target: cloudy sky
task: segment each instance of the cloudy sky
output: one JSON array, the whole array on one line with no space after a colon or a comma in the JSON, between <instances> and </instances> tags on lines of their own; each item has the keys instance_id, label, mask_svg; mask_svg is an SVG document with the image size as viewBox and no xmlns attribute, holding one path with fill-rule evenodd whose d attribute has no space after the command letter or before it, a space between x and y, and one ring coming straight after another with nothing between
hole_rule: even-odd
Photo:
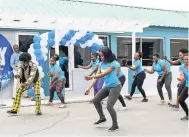
<instances>
[{"instance_id":1,"label":"cloudy sky","mask_svg":"<svg viewBox=\"0 0 189 137\"><path fill-rule=\"evenodd\" d=\"M174 10L189 11L189 0L81 0L84 1L93 1L97 2L108 3L124 5L132 6L143 7L155 8L162 9Z\"/></svg>"}]
</instances>

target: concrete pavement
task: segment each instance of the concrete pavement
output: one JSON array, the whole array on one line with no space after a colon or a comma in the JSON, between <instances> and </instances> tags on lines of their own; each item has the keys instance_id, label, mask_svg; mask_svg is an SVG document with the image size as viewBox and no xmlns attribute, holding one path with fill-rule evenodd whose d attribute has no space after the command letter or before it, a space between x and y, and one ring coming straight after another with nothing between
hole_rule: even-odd
<instances>
[{"instance_id":1,"label":"concrete pavement","mask_svg":"<svg viewBox=\"0 0 189 137\"><path fill-rule=\"evenodd\" d=\"M178 111L173 111L166 105L157 105L159 102L159 96L150 97L148 103L141 103L141 98L136 98L131 101L126 101L129 110L122 112L117 112L120 130L115 132L106 132L111 125L111 120L109 114L105 107L104 111L108 120L106 124L97 126L94 126L93 123L98 120L98 116L93 104L86 103L82 103L68 104L66 109L59 109L57 105L50 107L44 106L42 107L43 115L41 116L34 116L34 107L27 107L21 108L21 112L16 116L9 116L6 112L7 109L0 109L0 137L44 137L42 136L54 137L81 136L88 136L86 137L95 136L126 136L130 137L137 136L144 137L148 136L151 137L155 136L162 137L166 136L177 137L188 137L188 121L180 121L180 118L184 116L184 112L182 110ZM121 102L117 101L115 108L117 109L120 107L120 103Z\"/></svg>"}]
</instances>

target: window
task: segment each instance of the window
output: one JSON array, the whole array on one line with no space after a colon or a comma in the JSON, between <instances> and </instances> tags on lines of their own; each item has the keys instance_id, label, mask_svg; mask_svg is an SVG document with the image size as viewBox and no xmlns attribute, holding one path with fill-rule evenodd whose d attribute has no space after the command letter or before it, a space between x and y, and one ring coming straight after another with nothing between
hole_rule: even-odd
<instances>
[{"instance_id":1,"label":"window","mask_svg":"<svg viewBox=\"0 0 189 137\"><path fill-rule=\"evenodd\" d=\"M171 60L177 60L178 58L178 54L180 49L184 48L188 49L188 39L171 39L170 42L170 52Z\"/></svg>"},{"instance_id":2,"label":"window","mask_svg":"<svg viewBox=\"0 0 189 137\"><path fill-rule=\"evenodd\" d=\"M30 47L30 46L33 42L33 39L34 35L18 35L19 45L20 51L25 52L27 52Z\"/></svg>"},{"instance_id":3,"label":"window","mask_svg":"<svg viewBox=\"0 0 189 137\"><path fill-rule=\"evenodd\" d=\"M136 38L136 51L142 51L143 54L142 63L145 66L151 66L152 64L152 57L155 53L159 54L162 59L163 55L163 39L159 39L141 38ZM130 37L118 37L117 40L117 56L118 60L120 63L125 60L126 60L128 65L132 65L132 38Z\"/></svg>"},{"instance_id":4,"label":"window","mask_svg":"<svg viewBox=\"0 0 189 137\"><path fill-rule=\"evenodd\" d=\"M90 59L91 51L90 53L90 48L86 47L87 48L82 48L79 46L74 46L74 59L75 65L74 63L75 68L79 68L76 66L81 65L85 66L89 64L91 60ZM102 40L104 44L104 46L109 46L109 36L105 36L99 35L99 39L103 39Z\"/></svg>"},{"instance_id":5,"label":"window","mask_svg":"<svg viewBox=\"0 0 189 137\"><path fill-rule=\"evenodd\" d=\"M145 66L151 66L152 64L152 58L153 54L159 54L161 59L162 57L163 59L163 39L156 39L142 38L142 54L143 52L142 64Z\"/></svg>"},{"instance_id":6,"label":"window","mask_svg":"<svg viewBox=\"0 0 189 137\"><path fill-rule=\"evenodd\" d=\"M132 38L120 37L118 37L117 40L117 58L120 63L126 60L128 65L132 65ZM136 38L136 51L139 51L140 49L140 39L138 38Z\"/></svg>"}]
</instances>

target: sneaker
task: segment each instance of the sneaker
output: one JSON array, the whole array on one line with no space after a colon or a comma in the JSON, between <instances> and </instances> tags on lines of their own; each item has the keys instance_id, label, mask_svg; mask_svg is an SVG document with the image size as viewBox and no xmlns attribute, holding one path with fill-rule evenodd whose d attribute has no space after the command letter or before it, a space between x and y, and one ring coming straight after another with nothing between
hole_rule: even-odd
<instances>
[{"instance_id":1,"label":"sneaker","mask_svg":"<svg viewBox=\"0 0 189 137\"><path fill-rule=\"evenodd\" d=\"M166 101L165 100L161 100L159 104L157 105L165 105L166 103Z\"/></svg>"},{"instance_id":2,"label":"sneaker","mask_svg":"<svg viewBox=\"0 0 189 137\"><path fill-rule=\"evenodd\" d=\"M37 112L36 114L37 116L41 116L43 114L41 112Z\"/></svg>"},{"instance_id":3,"label":"sneaker","mask_svg":"<svg viewBox=\"0 0 189 137\"><path fill-rule=\"evenodd\" d=\"M176 106L171 108L173 109L171 110L175 111L179 111L179 106Z\"/></svg>"},{"instance_id":4,"label":"sneaker","mask_svg":"<svg viewBox=\"0 0 189 137\"><path fill-rule=\"evenodd\" d=\"M187 121L188 120L188 116L186 116L182 118L179 120Z\"/></svg>"},{"instance_id":5,"label":"sneaker","mask_svg":"<svg viewBox=\"0 0 189 137\"><path fill-rule=\"evenodd\" d=\"M54 103L50 102L46 105L49 106L53 106L53 104Z\"/></svg>"},{"instance_id":6,"label":"sneaker","mask_svg":"<svg viewBox=\"0 0 189 137\"><path fill-rule=\"evenodd\" d=\"M10 114L17 114L17 111L12 110L8 110L7 113Z\"/></svg>"},{"instance_id":7,"label":"sneaker","mask_svg":"<svg viewBox=\"0 0 189 137\"><path fill-rule=\"evenodd\" d=\"M119 111L123 111L127 110L127 109L126 105L125 107L122 107L117 110Z\"/></svg>"},{"instance_id":8,"label":"sneaker","mask_svg":"<svg viewBox=\"0 0 189 137\"><path fill-rule=\"evenodd\" d=\"M113 126L107 130L110 132L116 131L120 128L118 126Z\"/></svg>"},{"instance_id":9,"label":"sneaker","mask_svg":"<svg viewBox=\"0 0 189 137\"><path fill-rule=\"evenodd\" d=\"M94 123L96 125L105 123L107 121L105 117L104 119L101 119Z\"/></svg>"},{"instance_id":10,"label":"sneaker","mask_svg":"<svg viewBox=\"0 0 189 137\"><path fill-rule=\"evenodd\" d=\"M173 108L178 106L176 104L174 105L170 103L168 103L169 107L172 107Z\"/></svg>"},{"instance_id":11,"label":"sneaker","mask_svg":"<svg viewBox=\"0 0 189 137\"><path fill-rule=\"evenodd\" d=\"M125 96L125 98L129 99L127 100L132 100L132 97L130 96Z\"/></svg>"},{"instance_id":12,"label":"sneaker","mask_svg":"<svg viewBox=\"0 0 189 137\"><path fill-rule=\"evenodd\" d=\"M60 108L65 108L66 106L66 104L63 104L58 107Z\"/></svg>"},{"instance_id":13,"label":"sneaker","mask_svg":"<svg viewBox=\"0 0 189 137\"><path fill-rule=\"evenodd\" d=\"M145 98L140 102L148 102L148 100L149 99Z\"/></svg>"},{"instance_id":14,"label":"sneaker","mask_svg":"<svg viewBox=\"0 0 189 137\"><path fill-rule=\"evenodd\" d=\"M11 98L14 100L15 100L15 98Z\"/></svg>"}]
</instances>

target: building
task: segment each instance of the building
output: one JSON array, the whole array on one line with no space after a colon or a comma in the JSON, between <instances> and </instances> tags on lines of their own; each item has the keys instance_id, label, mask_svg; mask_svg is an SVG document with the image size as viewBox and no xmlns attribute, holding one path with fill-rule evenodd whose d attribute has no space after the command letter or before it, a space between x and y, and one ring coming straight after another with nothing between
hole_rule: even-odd
<instances>
[{"instance_id":1,"label":"building","mask_svg":"<svg viewBox=\"0 0 189 137\"><path fill-rule=\"evenodd\" d=\"M4 36L8 40L11 45L18 43L22 51L27 51L27 50L32 42L33 36L51 30L51 29L43 25L56 21L56 15L60 18L69 17L82 18L80 17L105 19L110 22L115 19L120 20L122 19L129 20L145 21L150 22L150 27L144 28L143 32L136 33L136 50L142 51L144 55L142 62L143 66L148 68L152 63L152 55L157 52L162 57L165 55L172 59L176 59L178 56L178 50L181 48L188 48L188 12L178 11L174 11L154 9L125 6L97 3L69 0L43 0L37 1L23 0L2 0L0 7L1 12L0 15L0 35ZM67 82L66 89L75 92L84 92L87 84L83 77L85 75L89 72L76 68L79 62L86 66L90 61L90 51L87 49L83 49L79 47L75 47L72 50L68 47L64 47L60 49L60 54L63 56L67 56L71 60L75 60L68 62ZM118 60L127 60L131 65L132 59L132 32L109 32L111 31L97 32L94 30L103 41L105 46L109 46L117 56ZM148 94L156 94L156 77L153 75L147 75L144 85L144 90L145 88ZM132 73L125 68L123 70L127 77L127 82L123 89L124 95L130 90L132 79ZM177 82L176 78L178 75L178 66L172 66L173 76L172 88L176 89ZM6 91L4 97L9 97L11 93L11 83L5 90ZM38 27L28 26L27 22L38 24ZM43 16L48 16L48 18L40 20ZM48 77L45 75L45 82L48 82ZM46 73L48 70L48 62L45 69ZM48 88L45 88L46 95L48 95ZM27 19L23 17L23 15L27 16ZM52 49L51 54L55 51ZM73 52L75 54L69 54Z\"/></svg>"}]
</instances>

